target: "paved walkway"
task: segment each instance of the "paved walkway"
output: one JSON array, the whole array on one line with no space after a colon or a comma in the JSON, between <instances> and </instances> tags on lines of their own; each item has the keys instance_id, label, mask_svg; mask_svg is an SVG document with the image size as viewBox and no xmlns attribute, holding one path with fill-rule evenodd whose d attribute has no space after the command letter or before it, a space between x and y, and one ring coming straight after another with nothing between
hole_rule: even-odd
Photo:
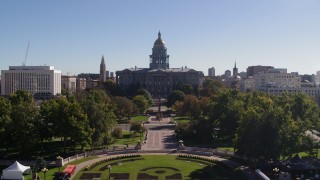
<instances>
[{"instance_id":1,"label":"paved walkway","mask_svg":"<svg viewBox=\"0 0 320 180\"><path fill-rule=\"evenodd\" d=\"M72 180L74 176L75 177L76 174L82 169L93 163L94 163L106 157L108 155L98 155L98 157L94 159L87 161L81 163L76 165L76 171L75 169L73 176L72 174L71 178Z\"/></svg>"},{"instance_id":2,"label":"paved walkway","mask_svg":"<svg viewBox=\"0 0 320 180\"><path fill-rule=\"evenodd\" d=\"M169 124L170 120L170 118L164 118L160 121L156 120L155 116L151 116L148 121L151 122L143 126L147 129L147 134L145 142L142 146L142 150L161 150L176 149L177 145L175 141L174 142L174 137L173 135L175 127L175 124Z\"/></svg>"}]
</instances>

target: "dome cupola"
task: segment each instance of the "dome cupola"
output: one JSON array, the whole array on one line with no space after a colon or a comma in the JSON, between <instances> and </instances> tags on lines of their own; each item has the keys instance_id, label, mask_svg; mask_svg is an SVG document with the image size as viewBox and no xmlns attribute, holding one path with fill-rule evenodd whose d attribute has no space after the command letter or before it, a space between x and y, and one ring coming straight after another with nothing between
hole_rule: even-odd
<instances>
[{"instance_id":1,"label":"dome cupola","mask_svg":"<svg viewBox=\"0 0 320 180\"><path fill-rule=\"evenodd\" d=\"M154 47L159 46L157 47L162 46L164 47L165 46L165 42L161 39L161 35L160 30L158 34L158 39L156 39L156 41L154 43Z\"/></svg>"},{"instance_id":2,"label":"dome cupola","mask_svg":"<svg viewBox=\"0 0 320 180\"><path fill-rule=\"evenodd\" d=\"M152 50L152 55L150 55L150 69L168 69L169 67L169 55L167 55L167 49L166 49L164 41L162 40L160 31L159 30L158 37L155 41Z\"/></svg>"}]
</instances>

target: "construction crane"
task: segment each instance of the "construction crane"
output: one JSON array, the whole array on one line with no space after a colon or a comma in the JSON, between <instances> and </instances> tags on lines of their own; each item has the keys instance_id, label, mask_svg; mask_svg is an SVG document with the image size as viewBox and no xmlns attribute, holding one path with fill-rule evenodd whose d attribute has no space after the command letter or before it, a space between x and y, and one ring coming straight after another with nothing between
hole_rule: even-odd
<instances>
[{"instance_id":1,"label":"construction crane","mask_svg":"<svg viewBox=\"0 0 320 180\"><path fill-rule=\"evenodd\" d=\"M27 47L25 58L23 62L22 63L23 66L27 65L26 64L26 62L28 54L30 42L29 40Z\"/></svg>"}]
</instances>

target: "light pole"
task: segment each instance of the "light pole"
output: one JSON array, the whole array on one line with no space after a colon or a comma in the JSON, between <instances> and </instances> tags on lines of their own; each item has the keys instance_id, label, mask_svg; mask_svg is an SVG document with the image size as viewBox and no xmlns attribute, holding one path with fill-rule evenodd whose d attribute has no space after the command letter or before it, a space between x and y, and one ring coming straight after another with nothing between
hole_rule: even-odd
<instances>
[{"instance_id":1,"label":"light pole","mask_svg":"<svg viewBox=\"0 0 320 180\"><path fill-rule=\"evenodd\" d=\"M109 170L109 180L111 176L111 170L112 166L110 165L107 166L107 167Z\"/></svg>"},{"instance_id":2,"label":"light pole","mask_svg":"<svg viewBox=\"0 0 320 180\"><path fill-rule=\"evenodd\" d=\"M217 149L218 147L218 131L221 129L219 128L213 128L213 132L212 136L213 138L213 142Z\"/></svg>"},{"instance_id":3,"label":"light pole","mask_svg":"<svg viewBox=\"0 0 320 180\"><path fill-rule=\"evenodd\" d=\"M275 175L277 179L279 171L279 170L280 169L276 167L274 168L273 169L274 175Z\"/></svg>"},{"instance_id":4,"label":"light pole","mask_svg":"<svg viewBox=\"0 0 320 180\"><path fill-rule=\"evenodd\" d=\"M58 163L59 168L59 172L60 172L61 164L62 166L61 161L64 159L60 156L57 156L56 158L58 162L59 160L59 165Z\"/></svg>"},{"instance_id":5,"label":"light pole","mask_svg":"<svg viewBox=\"0 0 320 180\"><path fill-rule=\"evenodd\" d=\"M46 180L46 172L49 170L47 168L43 168L42 171L44 174L44 180Z\"/></svg>"},{"instance_id":6,"label":"light pole","mask_svg":"<svg viewBox=\"0 0 320 180\"><path fill-rule=\"evenodd\" d=\"M142 130L140 130L140 142L142 142Z\"/></svg>"},{"instance_id":7,"label":"light pole","mask_svg":"<svg viewBox=\"0 0 320 180\"><path fill-rule=\"evenodd\" d=\"M179 144L178 148L180 149L184 149L184 147L183 140L179 140Z\"/></svg>"}]
</instances>

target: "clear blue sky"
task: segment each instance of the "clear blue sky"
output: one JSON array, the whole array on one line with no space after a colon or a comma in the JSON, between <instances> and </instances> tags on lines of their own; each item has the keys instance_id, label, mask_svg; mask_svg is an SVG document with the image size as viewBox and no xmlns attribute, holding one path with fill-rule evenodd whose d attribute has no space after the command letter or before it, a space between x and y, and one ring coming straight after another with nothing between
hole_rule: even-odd
<instances>
[{"instance_id":1,"label":"clear blue sky","mask_svg":"<svg viewBox=\"0 0 320 180\"><path fill-rule=\"evenodd\" d=\"M288 72L298 72L302 74L313 74L320 69L320 0L314 0L182 0L165 0L161 1L141 0L132 1L118 0L111 1L103 0L60 0L49 1L37 0L0 0L0 69L8 69L8 65L21 65L25 55L28 41L31 41L28 58L27 65L52 65L64 73L77 74L81 72L90 73L98 73L102 53L106 60L107 70L114 71L132 67L148 67L152 46L157 37L157 33L161 29L162 36L166 44L170 58L170 67L177 67L186 66L202 71L206 74L209 67L215 67L217 74L221 74L227 69L232 69L236 58L239 71L245 71L248 66L257 65L269 65L281 68L288 68Z\"/></svg>"}]
</instances>

